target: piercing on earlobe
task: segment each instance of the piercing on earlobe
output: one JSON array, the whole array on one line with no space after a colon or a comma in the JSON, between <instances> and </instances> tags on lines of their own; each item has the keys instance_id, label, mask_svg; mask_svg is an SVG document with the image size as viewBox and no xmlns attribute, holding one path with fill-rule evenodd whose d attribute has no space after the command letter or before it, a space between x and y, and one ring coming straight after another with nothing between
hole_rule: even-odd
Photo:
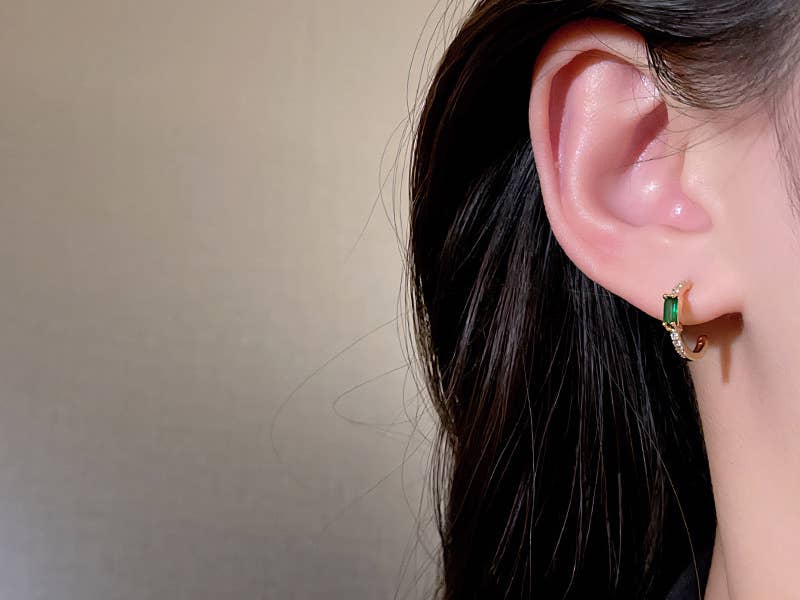
<instances>
[{"instance_id":1,"label":"piercing on earlobe","mask_svg":"<svg viewBox=\"0 0 800 600\"><path fill-rule=\"evenodd\" d=\"M680 320L681 311L685 300L685 296L692 285L688 280L680 281L670 292L662 295L664 302L662 324L669 333L676 352L683 358L690 360L697 360L703 357L707 346L708 335L700 335L697 339L694 349L690 351L682 338L683 326Z\"/></svg>"}]
</instances>

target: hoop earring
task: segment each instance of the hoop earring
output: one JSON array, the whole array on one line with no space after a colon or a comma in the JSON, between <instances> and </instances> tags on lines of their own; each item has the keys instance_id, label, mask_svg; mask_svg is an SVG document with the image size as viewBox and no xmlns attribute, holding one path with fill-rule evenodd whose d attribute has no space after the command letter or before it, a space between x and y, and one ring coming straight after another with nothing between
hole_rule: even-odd
<instances>
[{"instance_id":1,"label":"hoop earring","mask_svg":"<svg viewBox=\"0 0 800 600\"><path fill-rule=\"evenodd\" d=\"M683 326L680 321L680 314L683 306L685 295L691 286L689 281L680 281L670 292L662 295L664 303L662 324L670 334L673 345L677 353L683 358L689 360L697 360L703 357L707 346L708 335L700 335L693 350L689 350L682 339Z\"/></svg>"}]
</instances>

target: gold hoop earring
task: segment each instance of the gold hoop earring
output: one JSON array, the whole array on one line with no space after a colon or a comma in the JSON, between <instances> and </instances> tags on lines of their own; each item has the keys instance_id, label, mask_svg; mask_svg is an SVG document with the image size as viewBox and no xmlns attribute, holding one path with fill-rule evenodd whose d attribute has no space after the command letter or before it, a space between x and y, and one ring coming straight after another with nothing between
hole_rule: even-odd
<instances>
[{"instance_id":1,"label":"gold hoop earring","mask_svg":"<svg viewBox=\"0 0 800 600\"><path fill-rule=\"evenodd\" d=\"M671 340L676 351L682 358L689 360L697 360L703 357L707 346L708 335L700 335L697 339L694 349L690 351L682 339L683 326L680 321L680 316L686 294L691 286L689 281L680 281L670 292L662 295L664 302L662 324L670 333Z\"/></svg>"}]
</instances>

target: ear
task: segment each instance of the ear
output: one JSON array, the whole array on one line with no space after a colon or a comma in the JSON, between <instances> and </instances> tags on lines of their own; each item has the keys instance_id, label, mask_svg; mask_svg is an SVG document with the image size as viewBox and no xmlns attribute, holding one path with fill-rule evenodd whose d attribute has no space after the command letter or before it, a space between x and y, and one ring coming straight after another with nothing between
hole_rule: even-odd
<instances>
[{"instance_id":1,"label":"ear","mask_svg":"<svg viewBox=\"0 0 800 600\"><path fill-rule=\"evenodd\" d=\"M534 69L530 100L529 121L533 152L548 217L555 236L567 255L588 277L657 319L662 317L663 295L682 279L693 282L681 318L686 325L705 322L741 309L741 291L735 269L730 268L717 233L725 222L725 204L703 185L703 168L709 161L687 161L687 150L699 130L698 122L690 122L688 114L668 104L648 71L646 43L636 31L614 22L591 19L567 24L551 36L540 53Z\"/></svg>"}]
</instances>

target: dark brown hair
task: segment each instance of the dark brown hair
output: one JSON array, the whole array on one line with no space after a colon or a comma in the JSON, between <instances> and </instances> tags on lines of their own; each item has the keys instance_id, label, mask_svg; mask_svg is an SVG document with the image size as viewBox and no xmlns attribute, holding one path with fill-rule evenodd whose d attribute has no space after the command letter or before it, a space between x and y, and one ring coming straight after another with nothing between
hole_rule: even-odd
<instances>
[{"instance_id":1,"label":"dark brown hair","mask_svg":"<svg viewBox=\"0 0 800 600\"><path fill-rule=\"evenodd\" d=\"M662 0L558 1L485 0L476 3L444 53L428 89L414 138L411 178L409 273L415 343L424 366L427 389L439 417L440 437L432 477L437 522L442 546L440 596L447 599L554 598L660 598L685 564L714 539L715 516L708 464L690 375L659 323L587 278L560 249L544 213L527 120L533 63L550 33L569 21L591 17L611 19L636 29L646 40L650 66L664 95L694 107L723 110L752 99L772 108L789 85L797 47L798 5L790 0Z\"/></svg>"}]
</instances>

